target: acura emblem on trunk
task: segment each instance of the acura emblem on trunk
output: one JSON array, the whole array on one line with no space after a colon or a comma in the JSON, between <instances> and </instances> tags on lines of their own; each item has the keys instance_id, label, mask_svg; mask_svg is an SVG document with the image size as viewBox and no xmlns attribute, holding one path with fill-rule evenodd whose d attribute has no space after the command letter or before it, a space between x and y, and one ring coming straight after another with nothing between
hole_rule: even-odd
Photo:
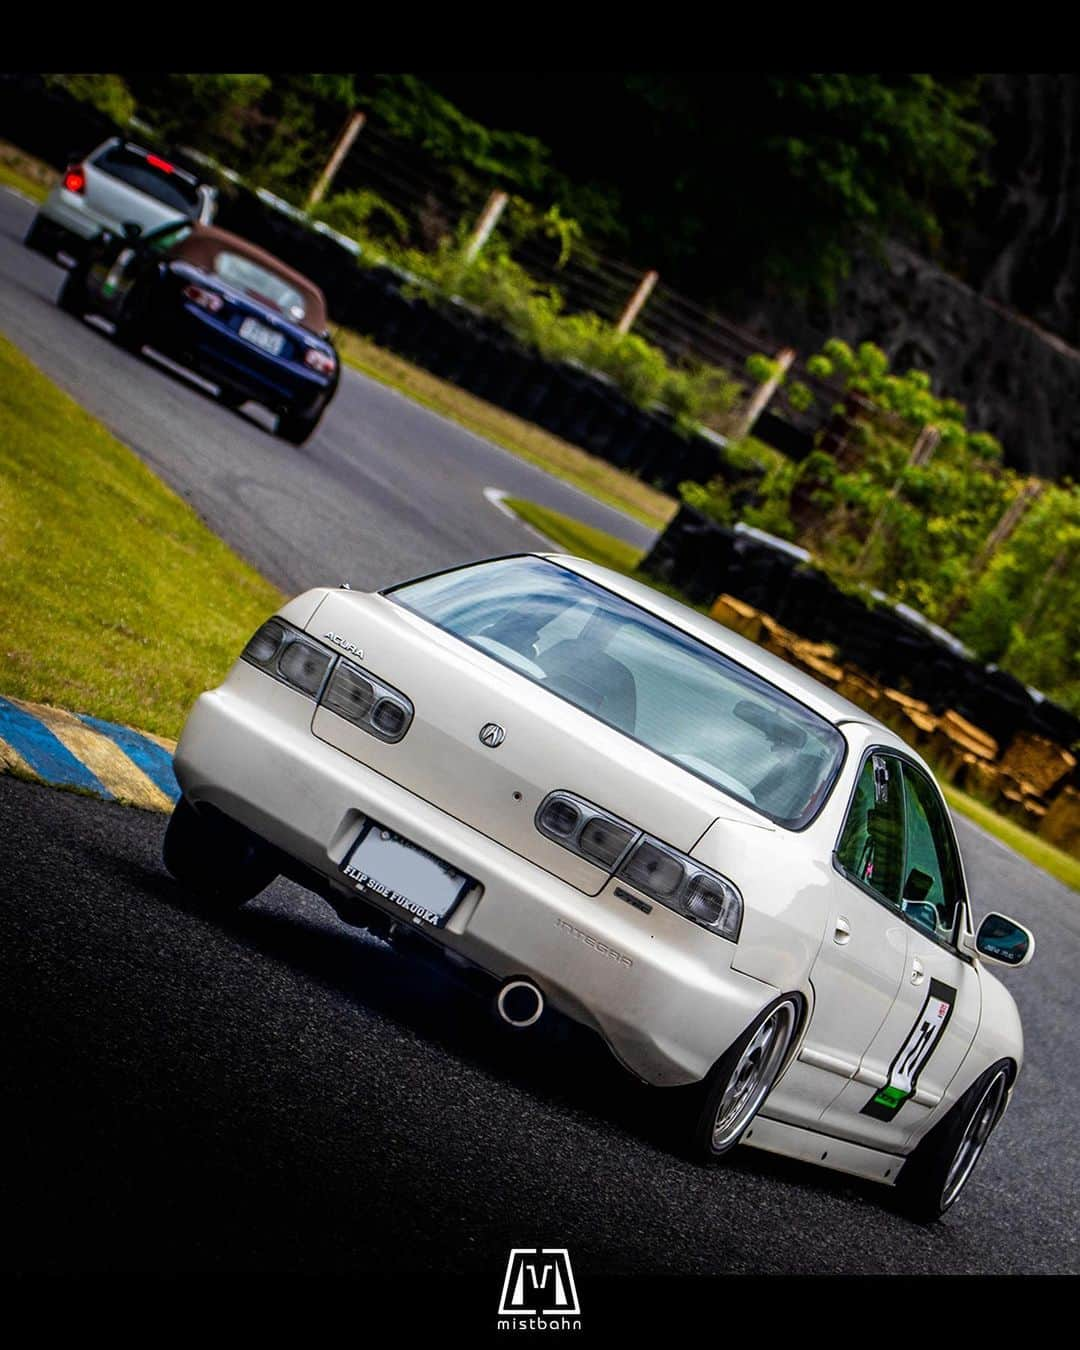
<instances>
[{"instance_id":1,"label":"acura emblem on trunk","mask_svg":"<svg viewBox=\"0 0 1080 1350\"><path fill-rule=\"evenodd\" d=\"M479 738L481 742L490 748L496 748L502 743L505 737L505 729L498 724L491 722L484 725L479 732Z\"/></svg>"}]
</instances>

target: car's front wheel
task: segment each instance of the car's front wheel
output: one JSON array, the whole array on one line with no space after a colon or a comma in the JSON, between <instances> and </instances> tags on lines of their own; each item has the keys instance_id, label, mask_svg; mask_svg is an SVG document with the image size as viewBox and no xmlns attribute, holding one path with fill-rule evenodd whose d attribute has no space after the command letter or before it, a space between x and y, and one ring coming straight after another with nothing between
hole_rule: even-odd
<instances>
[{"instance_id":1,"label":"car's front wheel","mask_svg":"<svg viewBox=\"0 0 1080 1350\"><path fill-rule=\"evenodd\" d=\"M181 796L170 818L163 842L163 860L166 867L180 884L217 908L226 909L238 908L267 887L278 875L277 855L269 845L236 823L212 809L197 810Z\"/></svg>"},{"instance_id":2,"label":"car's front wheel","mask_svg":"<svg viewBox=\"0 0 1080 1350\"><path fill-rule=\"evenodd\" d=\"M981 1075L958 1100L941 1123L931 1130L915 1149L898 1176L896 1188L900 1208L910 1217L924 1223L938 1220L955 1201L971 1175L992 1132L1005 1111L1012 1074L1010 1061L999 1061Z\"/></svg>"},{"instance_id":3,"label":"car's front wheel","mask_svg":"<svg viewBox=\"0 0 1080 1350\"><path fill-rule=\"evenodd\" d=\"M692 1124L690 1144L692 1155L698 1162L714 1162L725 1156L739 1143L785 1066L800 1024L801 1004L797 995L784 995L763 1011L717 1063L702 1085Z\"/></svg>"}]
</instances>

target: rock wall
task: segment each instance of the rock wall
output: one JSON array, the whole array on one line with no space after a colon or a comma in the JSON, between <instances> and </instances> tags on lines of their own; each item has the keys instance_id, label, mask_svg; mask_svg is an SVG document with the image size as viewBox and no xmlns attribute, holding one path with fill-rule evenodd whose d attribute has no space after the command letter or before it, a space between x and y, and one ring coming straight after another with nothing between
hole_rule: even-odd
<instances>
[{"instance_id":1,"label":"rock wall","mask_svg":"<svg viewBox=\"0 0 1080 1350\"><path fill-rule=\"evenodd\" d=\"M971 426L994 433L1004 445L1006 462L1021 470L1055 478L1080 475L1080 351L995 302L900 243L891 242L880 256L861 254L830 312L799 311L788 302L764 299L743 316L748 325L772 335L776 345L794 345L803 357L813 354L829 336L839 336L853 344L867 339L880 345L900 371L914 365L930 372L935 390L966 403Z\"/></svg>"},{"instance_id":2,"label":"rock wall","mask_svg":"<svg viewBox=\"0 0 1080 1350\"><path fill-rule=\"evenodd\" d=\"M1080 341L1080 74L1009 74L985 75L982 88L982 117L994 140L983 160L989 182L967 211L947 212L945 247L951 266L982 295L1021 313L1076 346Z\"/></svg>"}]
</instances>

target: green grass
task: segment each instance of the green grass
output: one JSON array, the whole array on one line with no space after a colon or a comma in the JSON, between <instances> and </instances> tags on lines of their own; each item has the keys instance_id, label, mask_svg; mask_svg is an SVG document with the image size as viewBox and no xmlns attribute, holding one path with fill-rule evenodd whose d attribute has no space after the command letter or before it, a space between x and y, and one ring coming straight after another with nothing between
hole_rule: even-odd
<instances>
[{"instance_id":1,"label":"green grass","mask_svg":"<svg viewBox=\"0 0 1080 1350\"><path fill-rule=\"evenodd\" d=\"M548 537L558 549L620 572L704 614L708 614L709 607L695 604L679 590L642 571L639 565L645 553L603 531L596 529L563 514L521 499L505 498L505 503L522 519Z\"/></svg>"},{"instance_id":2,"label":"green grass","mask_svg":"<svg viewBox=\"0 0 1080 1350\"><path fill-rule=\"evenodd\" d=\"M549 537L560 549L619 571L686 602L686 598L670 587L658 586L654 579L637 570L642 554L630 546L601 531L536 504L507 497L506 504L524 520ZM991 808L964 793L939 777L946 799L952 807L1031 862L1073 889L1080 890L1080 861L1051 845Z\"/></svg>"},{"instance_id":3,"label":"green grass","mask_svg":"<svg viewBox=\"0 0 1080 1350\"><path fill-rule=\"evenodd\" d=\"M661 529L676 513L679 503L656 488L515 415L485 401L349 331L339 329L334 338L345 361L358 370L531 463L584 490L598 500L621 510L647 525Z\"/></svg>"},{"instance_id":4,"label":"green grass","mask_svg":"<svg viewBox=\"0 0 1080 1350\"><path fill-rule=\"evenodd\" d=\"M35 201L40 202L47 196L48 188L41 184L34 181L18 171L18 169L0 160L0 185L13 188Z\"/></svg>"},{"instance_id":5,"label":"green grass","mask_svg":"<svg viewBox=\"0 0 1080 1350\"><path fill-rule=\"evenodd\" d=\"M218 682L253 631L280 604L281 594L239 558L130 451L53 384L6 339L0 342L0 692L96 715L175 738L196 695Z\"/></svg>"},{"instance_id":6,"label":"green grass","mask_svg":"<svg viewBox=\"0 0 1080 1350\"><path fill-rule=\"evenodd\" d=\"M1031 833L1015 822L998 814L990 807L942 780L941 785L949 805L1007 845L1072 889L1080 892L1080 861Z\"/></svg>"},{"instance_id":7,"label":"green grass","mask_svg":"<svg viewBox=\"0 0 1080 1350\"><path fill-rule=\"evenodd\" d=\"M0 139L0 184L14 188L35 201L42 202L53 184L58 181L59 175L47 165L7 142Z\"/></svg>"},{"instance_id":8,"label":"green grass","mask_svg":"<svg viewBox=\"0 0 1080 1350\"><path fill-rule=\"evenodd\" d=\"M581 557L629 575L634 575L643 556L642 551L604 532L537 504L514 498L506 498L504 503L523 520L544 534L561 550Z\"/></svg>"}]
</instances>

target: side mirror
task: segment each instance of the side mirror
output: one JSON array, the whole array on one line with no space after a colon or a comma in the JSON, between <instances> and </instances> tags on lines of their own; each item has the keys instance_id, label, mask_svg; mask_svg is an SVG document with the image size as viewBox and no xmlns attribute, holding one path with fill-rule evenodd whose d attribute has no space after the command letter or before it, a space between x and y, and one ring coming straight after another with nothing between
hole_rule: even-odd
<instances>
[{"instance_id":1,"label":"side mirror","mask_svg":"<svg viewBox=\"0 0 1080 1350\"><path fill-rule=\"evenodd\" d=\"M136 240L142 233L142 227L139 223L132 221L128 221L123 223L122 230L124 238L130 242Z\"/></svg>"},{"instance_id":2,"label":"side mirror","mask_svg":"<svg viewBox=\"0 0 1080 1350\"><path fill-rule=\"evenodd\" d=\"M1029 964L1035 949L1035 939L1030 930L1004 915L997 913L990 913L983 919L974 937L967 937L963 945L968 952L988 961L1014 968Z\"/></svg>"}]
</instances>

